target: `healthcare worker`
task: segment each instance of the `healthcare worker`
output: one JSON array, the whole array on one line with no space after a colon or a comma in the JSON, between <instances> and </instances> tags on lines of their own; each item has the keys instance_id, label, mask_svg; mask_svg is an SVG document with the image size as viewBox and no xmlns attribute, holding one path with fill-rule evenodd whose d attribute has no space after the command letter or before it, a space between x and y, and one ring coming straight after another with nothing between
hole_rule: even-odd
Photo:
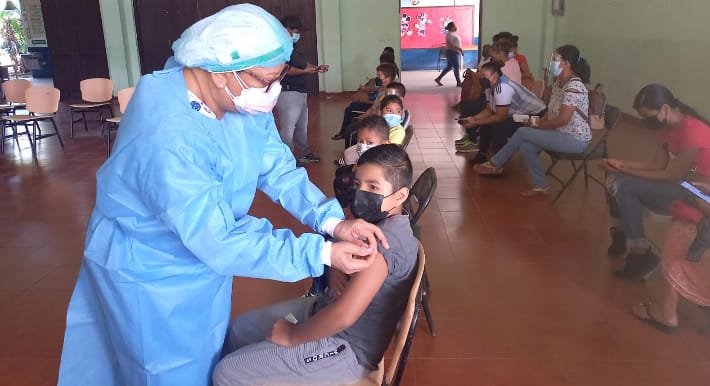
<instances>
[{"instance_id":1,"label":"healthcare worker","mask_svg":"<svg viewBox=\"0 0 710 386\"><path fill-rule=\"evenodd\" d=\"M82 266L68 309L66 330L59 374L59 385L121 386L130 385L202 386L210 383L211 372L220 355L229 321L233 275L291 281L322 275L324 263L349 273L368 267L377 239L387 245L379 229L364 222L346 221L336 200L328 200L308 179L304 168L297 168L291 151L280 139L271 112L280 92L280 83L293 47L291 37L277 19L255 5L233 5L192 25L172 46L178 66L142 77L124 115L113 154L97 172L97 202L89 223ZM269 221L247 215L257 188L320 234L307 233L297 237L289 230L273 229ZM341 242L324 242L327 233Z\"/></svg>"}]
</instances>

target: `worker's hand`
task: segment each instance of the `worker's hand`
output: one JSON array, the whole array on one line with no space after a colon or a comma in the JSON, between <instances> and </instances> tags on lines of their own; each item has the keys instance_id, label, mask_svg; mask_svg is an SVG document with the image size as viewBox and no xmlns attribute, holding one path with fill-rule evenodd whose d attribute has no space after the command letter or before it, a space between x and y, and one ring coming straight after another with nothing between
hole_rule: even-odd
<instances>
[{"instance_id":1,"label":"worker's hand","mask_svg":"<svg viewBox=\"0 0 710 386\"><path fill-rule=\"evenodd\" d=\"M267 340L277 345L282 346L289 347L293 346L291 339L291 335L295 325L284 318L279 318L272 326L271 333L267 336Z\"/></svg>"},{"instance_id":2,"label":"worker's hand","mask_svg":"<svg viewBox=\"0 0 710 386\"><path fill-rule=\"evenodd\" d=\"M377 249L377 240L379 240L384 247L384 248L389 249L389 245L384 234L380 229L380 228L361 219L355 219L351 220L346 220L339 223L334 230L333 237L337 240L341 241L360 242L364 242L369 246L375 250Z\"/></svg>"},{"instance_id":3,"label":"worker's hand","mask_svg":"<svg viewBox=\"0 0 710 386\"><path fill-rule=\"evenodd\" d=\"M368 247L364 242L360 241L356 243L342 241L331 244L331 267L335 268L347 274L358 272L369 267L372 263L377 250L376 246L372 248Z\"/></svg>"},{"instance_id":4,"label":"worker's hand","mask_svg":"<svg viewBox=\"0 0 710 386\"><path fill-rule=\"evenodd\" d=\"M320 65L318 68L318 72L323 73L328 72L329 68L329 65L325 64L324 65Z\"/></svg>"},{"instance_id":5,"label":"worker's hand","mask_svg":"<svg viewBox=\"0 0 710 386\"><path fill-rule=\"evenodd\" d=\"M339 297L343 292L348 282L348 277L342 272L337 269L331 267L329 273L329 287L332 293L335 297Z\"/></svg>"}]
</instances>

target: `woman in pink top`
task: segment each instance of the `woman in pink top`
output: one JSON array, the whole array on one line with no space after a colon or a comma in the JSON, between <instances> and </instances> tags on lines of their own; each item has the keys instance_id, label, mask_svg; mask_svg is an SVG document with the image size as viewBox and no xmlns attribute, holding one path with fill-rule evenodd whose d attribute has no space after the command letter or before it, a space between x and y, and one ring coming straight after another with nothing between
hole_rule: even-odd
<instances>
[{"instance_id":1,"label":"woman in pink top","mask_svg":"<svg viewBox=\"0 0 710 386\"><path fill-rule=\"evenodd\" d=\"M656 212L669 213L672 202L685 199L689 196L689 192L678 184L683 180L698 181L710 181L710 126L694 110L681 102L664 86L652 84L641 89L635 98L634 107L649 129L657 130L658 146L652 162L621 161L614 159L607 159L601 164L611 173L607 180L608 201L611 219L611 233L612 243L608 250L609 255L621 255L628 251L623 269L616 271L615 276L625 279L634 279L646 277L658 265L659 259L652 251L649 243L644 236L642 213L644 206Z\"/></svg>"},{"instance_id":2,"label":"woman in pink top","mask_svg":"<svg viewBox=\"0 0 710 386\"><path fill-rule=\"evenodd\" d=\"M522 79L520 67L517 61L513 56L513 45L512 41L505 39L500 39L495 43L494 43L490 51L491 59L502 65L502 72L507 78L521 84Z\"/></svg>"}]
</instances>

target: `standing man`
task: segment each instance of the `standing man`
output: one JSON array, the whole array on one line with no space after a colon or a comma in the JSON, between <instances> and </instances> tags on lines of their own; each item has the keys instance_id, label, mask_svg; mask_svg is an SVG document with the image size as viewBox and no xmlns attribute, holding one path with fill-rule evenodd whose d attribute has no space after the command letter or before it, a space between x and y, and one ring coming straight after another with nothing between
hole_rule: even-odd
<instances>
[{"instance_id":1,"label":"standing man","mask_svg":"<svg viewBox=\"0 0 710 386\"><path fill-rule=\"evenodd\" d=\"M308 108L307 103L307 76L328 71L330 65L323 65L317 66L307 62L305 55L294 45L300 40L302 25L300 18L296 16L287 16L281 21L291 36L294 46L289 62L290 68L282 82L282 91L278 99L277 108L280 123L279 130L282 141L289 146L294 153L299 164L319 162L320 158L311 151L307 143Z\"/></svg>"}]
</instances>

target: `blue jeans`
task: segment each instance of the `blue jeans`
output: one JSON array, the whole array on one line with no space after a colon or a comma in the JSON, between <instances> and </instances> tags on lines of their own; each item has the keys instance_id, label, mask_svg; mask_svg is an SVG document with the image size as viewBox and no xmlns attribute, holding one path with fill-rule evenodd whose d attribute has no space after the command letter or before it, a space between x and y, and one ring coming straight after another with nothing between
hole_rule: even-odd
<instances>
[{"instance_id":1,"label":"blue jeans","mask_svg":"<svg viewBox=\"0 0 710 386\"><path fill-rule=\"evenodd\" d=\"M459 76L460 66L460 53L456 51L448 49L446 53L447 65L436 79L441 80L449 71L453 69L455 80L456 78L457 85L461 84L460 75Z\"/></svg>"},{"instance_id":2,"label":"blue jeans","mask_svg":"<svg viewBox=\"0 0 710 386\"><path fill-rule=\"evenodd\" d=\"M277 104L277 108L279 119L279 132L282 140L294 153L294 146L296 152L301 156L305 156L311 153L307 143L308 108L307 107L307 94L295 91L283 91L280 95Z\"/></svg>"},{"instance_id":3,"label":"blue jeans","mask_svg":"<svg viewBox=\"0 0 710 386\"><path fill-rule=\"evenodd\" d=\"M534 187L539 188L548 187L545 175L545 171L538 156L540 151L545 150L564 153L580 153L584 152L588 145L588 141L580 140L567 133L556 130L544 130L526 127L520 127L505 145L489 161L496 166L503 166L516 151L520 151L529 174L533 182Z\"/></svg>"},{"instance_id":4,"label":"blue jeans","mask_svg":"<svg viewBox=\"0 0 710 386\"><path fill-rule=\"evenodd\" d=\"M643 211L644 207L663 214L669 213L670 205L673 201L682 200L690 196L689 192L677 183L660 182L619 173L612 173L606 179L609 210L612 226L622 225L627 242L627 248L648 248L650 244L645 237L643 223Z\"/></svg>"}]
</instances>

